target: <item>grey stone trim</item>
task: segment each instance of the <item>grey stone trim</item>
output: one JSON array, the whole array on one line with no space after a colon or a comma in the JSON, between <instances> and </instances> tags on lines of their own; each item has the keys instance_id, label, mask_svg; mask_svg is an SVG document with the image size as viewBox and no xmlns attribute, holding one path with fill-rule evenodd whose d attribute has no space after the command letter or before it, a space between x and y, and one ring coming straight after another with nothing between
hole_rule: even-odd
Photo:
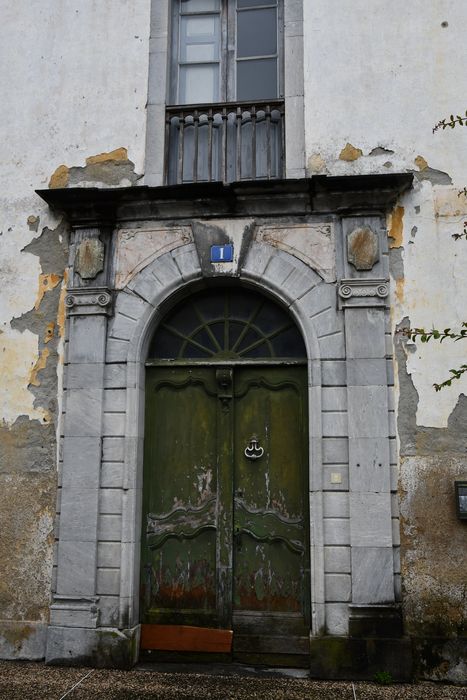
<instances>
[{"instance_id":1,"label":"grey stone trim","mask_svg":"<svg viewBox=\"0 0 467 700\"><path fill-rule=\"evenodd\" d=\"M2 660L23 661L42 661L45 655L47 632L47 622L43 622L24 620L0 620L0 657ZM17 640L21 640L20 644Z\"/></svg>"},{"instance_id":2,"label":"grey stone trim","mask_svg":"<svg viewBox=\"0 0 467 700\"><path fill-rule=\"evenodd\" d=\"M353 307L360 307L383 306L388 305L389 287L389 281L384 279L341 279L338 292L340 299L340 308Z\"/></svg>"},{"instance_id":3,"label":"grey stone trim","mask_svg":"<svg viewBox=\"0 0 467 700\"><path fill-rule=\"evenodd\" d=\"M193 244L177 248L176 254L166 253L153 261L133 278L129 285L133 293L148 303L135 326L133 335L128 342L109 338L107 360L121 364L127 361L128 372L137 381L134 390L127 393L124 485L137 487L123 499L123 529L128 545L122 553L122 563L120 588L122 599L121 621L126 615L130 624L138 619L139 537L142 463L142 418L144 414L144 361L148 344L162 312L160 308L171 295L185 288L188 279L202 281L202 274L197 257L193 253ZM337 317L334 286L325 292L316 283L315 275L300 261L292 255L263 244L253 243L239 272L240 278L272 293L291 310L303 332L309 351L312 388L318 390L321 380L320 360L319 340L312 313L323 316L319 326L322 336L333 350L331 356L344 354L342 324ZM313 540L311 547L313 579L312 584L312 600L313 634L324 628L324 563L322 514L322 470L321 421L311 425L310 455L310 501L313 514ZM297 299L297 288L303 296L312 294L314 286L318 289L316 300L307 299L306 304ZM116 457L108 440L104 438L104 454L106 459ZM313 395L315 414L320 415L320 397ZM191 262L188 271L178 263L182 257ZM118 460L122 457L119 449Z\"/></svg>"},{"instance_id":4,"label":"grey stone trim","mask_svg":"<svg viewBox=\"0 0 467 700\"><path fill-rule=\"evenodd\" d=\"M69 627L52 625L48 628L46 655L46 663L50 664L77 665L87 665L95 667L112 667L131 668L137 661L139 646L140 625L138 625L130 629L119 629L112 627L93 629L78 627Z\"/></svg>"},{"instance_id":5,"label":"grey stone trim","mask_svg":"<svg viewBox=\"0 0 467 700\"><path fill-rule=\"evenodd\" d=\"M66 627L76 627L97 628L99 619L99 611L98 604L99 598L95 596L88 597L78 596L70 596L54 595L54 602L50 607L50 624Z\"/></svg>"},{"instance_id":6,"label":"grey stone trim","mask_svg":"<svg viewBox=\"0 0 467 700\"><path fill-rule=\"evenodd\" d=\"M65 300L65 305L69 316L95 315L102 314L108 316L112 314L112 292L106 287L96 287L92 288L86 287L80 287L76 288L69 288Z\"/></svg>"},{"instance_id":7,"label":"grey stone trim","mask_svg":"<svg viewBox=\"0 0 467 700\"><path fill-rule=\"evenodd\" d=\"M151 19L149 72L146 142L146 151L144 185L157 186L164 184L165 130L165 110L167 90L169 44L168 40L169 24L169 0L151 0Z\"/></svg>"},{"instance_id":8,"label":"grey stone trim","mask_svg":"<svg viewBox=\"0 0 467 700\"><path fill-rule=\"evenodd\" d=\"M146 143L146 162L144 184L152 186L164 185L165 129L165 110L168 91L170 4L167 0L151 0L151 23ZM303 0L284 0L284 55L286 127L286 177L295 179L305 176L304 80L303 39Z\"/></svg>"}]
</instances>

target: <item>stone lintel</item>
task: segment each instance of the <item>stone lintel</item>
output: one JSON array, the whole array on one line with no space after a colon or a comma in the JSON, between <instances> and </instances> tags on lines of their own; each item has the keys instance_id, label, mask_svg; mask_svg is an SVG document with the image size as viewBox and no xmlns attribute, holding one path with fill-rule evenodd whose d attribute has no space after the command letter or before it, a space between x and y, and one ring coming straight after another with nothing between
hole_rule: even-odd
<instances>
[{"instance_id":1,"label":"stone lintel","mask_svg":"<svg viewBox=\"0 0 467 700\"><path fill-rule=\"evenodd\" d=\"M51 206L64 212L73 225L95 226L102 223L109 224L118 221L153 220L157 215L157 220L218 216L271 216L283 214L368 213L385 212L391 209L401 194L411 186L414 176L409 173L343 176L328 176L318 175L310 178L248 181L226 184L219 182L186 184L173 186L151 187L143 186L119 188L64 188L37 190L37 194Z\"/></svg>"}]
</instances>

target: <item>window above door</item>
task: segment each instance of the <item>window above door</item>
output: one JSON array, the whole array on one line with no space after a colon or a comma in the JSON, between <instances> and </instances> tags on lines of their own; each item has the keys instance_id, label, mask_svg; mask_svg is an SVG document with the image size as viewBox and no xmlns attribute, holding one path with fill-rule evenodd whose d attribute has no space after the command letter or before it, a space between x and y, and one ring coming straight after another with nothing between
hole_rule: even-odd
<instances>
[{"instance_id":1,"label":"window above door","mask_svg":"<svg viewBox=\"0 0 467 700\"><path fill-rule=\"evenodd\" d=\"M282 0L172 0L170 88L166 119L166 183L171 184L190 182L232 181L283 178L284 150L284 103L282 97Z\"/></svg>"},{"instance_id":2,"label":"window above door","mask_svg":"<svg viewBox=\"0 0 467 700\"><path fill-rule=\"evenodd\" d=\"M145 183L152 186L198 182L224 182L305 177L303 43L303 0L151 0L151 25Z\"/></svg>"},{"instance_id":3,"label":"window above door","mask_svg":"<svg viewBox=\"0 0 467 700\"><path fill-rule=\"evenodd\" d=\"M191 104L276 99L280 97L281 84L280 80L282 35L281 29L283 21L280 0L173 0L172 30L171 103L180 105Z\"/></svg>"}]
</instances>

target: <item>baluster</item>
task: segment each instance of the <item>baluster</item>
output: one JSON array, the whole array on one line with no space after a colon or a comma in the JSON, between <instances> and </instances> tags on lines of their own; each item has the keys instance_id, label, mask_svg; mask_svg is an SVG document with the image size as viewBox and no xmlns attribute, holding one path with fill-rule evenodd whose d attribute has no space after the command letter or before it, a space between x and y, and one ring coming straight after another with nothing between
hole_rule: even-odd
<instances>
[{"instance_id":1,"label":"baluster","mask_svg":"<svg viewBox=\"0 0 467 700\"><path fill-rule=\"evenodd\" d=\"M227 108L223 106L222 111L222 142L221 165L221 169L223 181L225 184L227 181L227 133L228 119Z\"/></svg>"},{"instance_id":2,"label":"baluster","mask_svg":"<svg viewBox=\"0 0 467 700\"><path fill-rule=\"evenodd\" d=\"M180 110L179 117L179 130L178 153L177 176L177 183L179 184L183 182L183 168L184 146L184 133L185 123L184 112Z\"/></svg>"},{"instance_id":3,"label":"baluster","mask_svg":"<svg viewBox=\"0 0 467 700\"><path fill-rule=\"evenodd\" d=\"M195 108L193 116L194 137L193 168L193 182L197 182L198 176L198 147L199 125L199 112Z\"/></svg>"},{"instance_id":4,"label":"baluster","mask_svg":"<svg viewBox=\"0 0 467 700\"><path fill-rule=\"evenodd\" d=\"M165 133L164 156L164 182L167 184L171 184L169 181L170 174L169 167L169 155L172 144L170 142L170 131L172 114L166 112L165 129Z\"/></svg>"},{"instance_id":5,"label":"baluster","mask_svg":"<svg viewBox=\"0 0 467 700\"><path fill-rule=\"evenodd\" d=\"M252 135L252 141L251 148L252 152L251 157L251 177L254 181L256 178L256 118L256 105L252 105L251 110Z\"/></svg>"},{"instance_id":6,"label":"baluster","mask_svg":"<svg viewBox=\"0 0 467 700\"><path fill-rule=\"evenodd\" d=\"M241 136L242 130L242 108L237 106L236 115L236 180L239 181L241 180L241 152L242 140Z\"/></svg>"},{"instance_id":7,"label":"baluster","mask_svg":"<svg viewBox=\"0 0 467 700\"><path fill-rule=\"evenodd\" d=\"M213 124L213 109L209 108L207 112L208 126L208 181L211 182L213 178L212 177L213 163L212 165L213 155L213 149L212 140L213 132L212 134Z\"/></svg>"},{"instance_id":8,"label":"baluster","mask_svg":"<svg viewBox=\"0 0 467 700\"><path fill-rule=\"evenodd\" d=\"M280 139L279 141L280 145L279 164L279 168L278 177L284 178L285 174L285 114L282 105L279 110L280 118Z\"/></svg>"},{"instance_id":9,"label":"baluster","mask_svg":"<svg viewBox=\"0 0 467 700\"><path fill-rule=\"evenodd\" d=\"M267 166L267 178L270 179L271 177L271 109L269 104L265 108L266 130L266 144Z\"/></svg>"}]
</instances>

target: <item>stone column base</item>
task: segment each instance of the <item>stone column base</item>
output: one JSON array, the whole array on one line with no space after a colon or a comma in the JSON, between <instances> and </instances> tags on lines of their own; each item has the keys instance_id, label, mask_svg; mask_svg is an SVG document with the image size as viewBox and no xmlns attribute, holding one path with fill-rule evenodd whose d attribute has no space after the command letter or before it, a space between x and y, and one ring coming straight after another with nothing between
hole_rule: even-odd
<instances>
[{"instance_id":1,"label":"stone column base","mask_svg":"<svg viewBox=\"0 0 467 700\"><path fill-rule=\"evenodd\" d=\"M47 636L46 656L45 660L47 664L56 665L73 665L129 669L137 662L139 652L140 624L130 629L120 630L116 628L92 628L49 626Z\"/></svg>"},{"instance_id":2,"label":"stone column base","mask_svg":"<svg viewBox=\"0 0 467 700\"><path fill-rule=\"evenodd\" d=\"M412 680L412 651L411 640L407 638L359 638L337 637L322 637L310 639L310 666L312 678L350 680L372 680L378 672L387 672L395 681L406 682Z\"/></svg>"}]
</instances>

